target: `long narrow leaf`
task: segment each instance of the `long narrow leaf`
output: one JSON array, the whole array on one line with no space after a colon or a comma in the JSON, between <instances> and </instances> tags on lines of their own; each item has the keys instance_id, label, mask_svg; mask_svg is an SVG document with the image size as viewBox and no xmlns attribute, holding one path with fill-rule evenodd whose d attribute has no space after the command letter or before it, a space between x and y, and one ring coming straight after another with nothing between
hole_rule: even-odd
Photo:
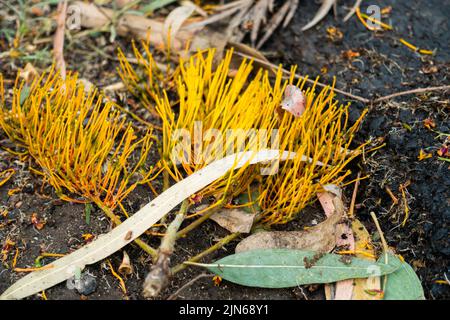
<instances>
[{"instance_id":1,"label":"long narrow leaf","mask_svg":"<svg viewBox=\"0 0 450 320\"><path fill-rule=\"evenodd\" d=\"M251 164L268 161L292 159L296 154L292 152L265 149L258 152L249 151L237 153L211 163L168 189L132 216L108 233L100 236L93 242L55 261L44 270L36 271L24 277L11 286L0 296L0 300L11 299L21 299L44 290L70 278L76 273L83 269L87 265L95 263L109 256L137 238L185 199L202 189L222 176L229 171ZM305 157L305 161L312 160Z\"/></svg>"},{"instance_id":2,"label":"long narrow leaf","mask_svg":"<svg viewBox=\"0 0 450 320\"><path fill-rule=\"evenodd\" d=\"M230 255L211 264L192 264L205 267L216 274L229 281L246 286L268 288L279 288L294 287L300 285L337 282L345 279L366 278L373 276L378 276L392 273L399 268L398 264L386 264L352 257L350 261L343 261L343 256L335 254L319 254L313 251L284 249L258 249Z\"/></svg>"}]
</instances>

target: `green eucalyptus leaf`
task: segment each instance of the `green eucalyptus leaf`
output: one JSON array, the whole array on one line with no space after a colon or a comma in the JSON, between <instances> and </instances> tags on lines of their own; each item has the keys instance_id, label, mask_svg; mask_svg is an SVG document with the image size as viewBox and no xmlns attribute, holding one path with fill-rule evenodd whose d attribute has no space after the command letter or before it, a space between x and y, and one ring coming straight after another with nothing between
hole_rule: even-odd
<instances>
[{"instance_id":1,"label":"green eucalyptus leaf","mask_svg":"<svg viewBox=\"0 0 450 320\"><path fill-rule=\"evenodd\" d=\"M398 267L397 271L388 275L386 286L384 289L384 300L424 300L425 298L423 289L420 280L412 268L409 264L400 260L397 256L388 253L388 263ZM378 262L384 261L384 255L379 258Z\"/></svg>"},{"instance_id":2,"label":"green eucalyptus leaf","mask_svg":"<svg viewBox=\"0 0 450 320\"><path fill-rule=\"evenodd\" d=\"M379 276L394 272L400 266L395 264L387 264L356 258L350 258L335 254L323 254L311 251L284 249L258 249L238 253L230 255L211 264L193 264L205 267L228 281L247 286L269 288L283 288L309 284L330 283L352 278L367 278L371 276Z\"/></svg>"}]
</instances>

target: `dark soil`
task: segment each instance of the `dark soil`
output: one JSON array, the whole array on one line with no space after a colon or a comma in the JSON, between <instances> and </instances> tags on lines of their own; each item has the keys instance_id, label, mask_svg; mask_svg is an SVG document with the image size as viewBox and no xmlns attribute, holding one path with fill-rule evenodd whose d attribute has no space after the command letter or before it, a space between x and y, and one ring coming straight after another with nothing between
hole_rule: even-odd
<instances>
[{"instance_id":1,"label":"dark soil","mask_svg":"<svg viewBox=\"0 0 450 320\"><path fill-rule=\"evenodd\" d=\"M377 233L368 213L375 212L389 244L413 266L420 278L428 299L450 299L449 285L435 283L450 274L449 260L450 248L448 239L450 228L449 163L438 160L436 153L446 138L424 127L423 120L429 118L437 124L435 130L449 134L450 130L448 92L437 91L416 95L409 95L375 104L366 105L352 100L351 116L354 121L365 107L370 109L356 140L361 143L371 137L383 140L387 146L368 154L357 163L352 164L354 174L359 171L370 176L361 182L357 199L357 215L377 241ZM373 32L366 30L354 16L346 24L340 21L354 1L339 1L336 19L331 13L318 26L306 32L300 31L320 6L313 1L301 1L295 17L287 28L276 32L262 50L273 63L298 64L300 74L321 75L321 82L330 83L335 75L337 88L368 98L374 98L409 89L447 84L450 65L450 35L448 21L450 14L450 0L410 1L385 1L376 1L382 7L391 5L393 9L388 22L395 26L396 32ZM0 169L14 168L18 171L9 182L0 188L1 206L9 211L7 217L0 217L0 240L3 244L7 237L16 242L19 249L17 267L31 267L41 251L65 253L84 245L82 234L90 233L97 236L110 230L111 226L100 210L93 210L90 225L85 222L84 205L61 202L49 186L42 186L42 182L29 171L28 163L23 163L4 151L0 156ZM108 43L108 36L99 35L71 41L65 52L68 67L79 72L80 76L100 86L119 81L114 71L119 62L94 52L91 47L101 47L104 53L114 58L117 43ZM323 299L322 286L311 286L280 290L248 288L225 282L216 287L210 277L203 277L178 294L178 299ZM177 264L202 251L228 233L213 222L207 222L179 241L172 263ZM96 277L97 289L86 299L124 299L123 293L104 262L86 267L86 271ZM126 249L134 264L135 272L126 282L129 299L142 299L141 288L150 261L138 248L130 245ZM189 268L175 275L170 286L158 298L165 299L204 270ZM306 209L297 219L281 229L300 230L314 219L319 221L323 218L317 205ZM129 212L135 212L152 198L147 188L136 189L125 202ZM46 291L48 299L81 299L80 295L62 283ZM0 265L0 293L22 276ZM400 36L422 48L436 50L436 56L420 56L398 42ZM410 180L406 195L411 214L404 227L400 225L404 217L400 185ZM1 70L7 79L13 79L18 66L24 66L23 60L10 63L1 61ZM232 242L224 248L208 256L204 261L213 261L233 252L237 242ZM47 222L42 230L38 230L30 223L33 212ZM332 40L327 37L327 27L336 27L343 33L342 39ZM400 200L400 204L393 206L385 187L390 188ZM352 60L345 58L342 53L348 50L358 52L360 56ZM434 154L432 158L418 161L420 149ZM122 258L121 253L117 253L109 258L116 269ZM8 197L8 189L21 188L18 193ZM351 197L352 187L345 189L346 199ZM130 39L117 39L125 47ZM7 258L10 264L15 252L11 252ZM159 238L153 238L151 244L157 246ZM35 61L36 66L45 65L44 61ZM345 97L339 97L343 102L347 101Z\"/></svg>"}]
</instances>

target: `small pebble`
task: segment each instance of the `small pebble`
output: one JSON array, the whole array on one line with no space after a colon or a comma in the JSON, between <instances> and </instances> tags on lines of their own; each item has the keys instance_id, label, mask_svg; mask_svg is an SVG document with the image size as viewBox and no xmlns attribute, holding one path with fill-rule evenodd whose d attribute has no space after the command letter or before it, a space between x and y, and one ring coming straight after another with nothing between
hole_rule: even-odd
<instances>
[{"instance_id":1,"label":"small pebble","mask_svg":"<svg viewBox=\"0 0 450 320\"><path fill-rule=\"evenodd\" d=\"M97 282L95 277L87 273L82 273L80 278L81 279L77 280L73 277L67 280L66 284L68 289L76 289L78 293L82 295L87 296L95 292L97 288Z\"/></svg>"}]
</instances>

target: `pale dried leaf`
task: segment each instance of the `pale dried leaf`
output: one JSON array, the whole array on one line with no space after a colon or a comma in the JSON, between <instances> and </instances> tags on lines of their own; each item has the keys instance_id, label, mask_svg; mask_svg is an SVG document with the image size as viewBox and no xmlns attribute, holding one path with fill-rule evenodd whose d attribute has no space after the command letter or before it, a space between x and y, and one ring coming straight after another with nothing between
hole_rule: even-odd
<instances>
[{"instance_id":1,"label":"pale dried leaf","mask_svg":"<svg viewBox=\"0 0 450 320\"><path fill-rule=\"evenodd\" d=\"M150 44L156 47L162 47L166 43L164 40L167 33L164 36L164 25L162 22L147 18L138 15L125 13L120 18L115 27L117 34L125 36L134 36L140 39L146 40L148 37L148 32L151 31ZM81 26L85 28L89 28L93 29L100 28L109 23L114 15L114 11L107 8L101 8L101 10L93 4L85 3L80 1L76 1L72 4L78 8L81 20ZM196 32L199 31L192 28L188 30L184 27L177 32L176 39L172 38L172 45L171 49L174 51L179 51L184 50L186 42L197 38Z\"/></svg>"},{"instance_id":2,"label":"pale dried leaf","mask_svg":"<svg viewBox=\"0 0 450 320\"><path fill-rule=\"evenodd\" d=\"M283 23L283 28L287 27L287 26L290 22L294 16L299 3L299 0L290 0L290 7L289 11L286 16Z\"/></svg>"},{"instance_id":3,"label":"pale dried leaf","mask_svg":"<svg viewBox=\"0 0 450 320\"><path fill-rule=\"evenodd\" d=\"M354 5L348 14L344 17L343 21L345 22L352 17L355 13L357 9L358 8L360 7L362 0L356 0Z\"/></svg>"},{"instance_id":4,"label":"pale dried leaf","mask_svg":"<svg viewBox=\"0 0 450 320\"><path fill-rule=\"evenodd\" d=\"M236 12L242 9L242 7L232 7L232 8L217 14L212 15L208 17L208 18L201 21L192 23L187 26L186 25L186 29L196 29L201 28L205 26L222 20L232 15Z\"/></svg>"},{"instance_id":5,"label":"pale dried leaf","mask_svg":"<svg viewBox=\"0 0 450 320\"><path fill-rule=\"evenodd\" d=\"M81 272L86 266L97 262L107 257L128 244L141 235L184 200L220 178L230 170L236 169L263 161L283 160L295 158L295 153L284 151L264 149L258 152L241 152L216 161L210 164L172 186L133 215L108 233L100 236L89 244L51 263L48 269L33 272L17 281L0 296L0 300L11 299L21 299L42 291L70 278L77 272Z\"/></svg>"},{"instance_id":6,"label":"pale dried leaf","mask_svg":"<svg viewBox=\"0 0 450 320\"><path fill-rule=\"evenodd\" d=\"M253 6L248 15L248 19L249 17L253 22L253 24L250 37L252 45L255 46L255 45L260 28L261 24L262 24L266 23L266 19L269 9L273 7L273 0L260 0Z\"/></svg>"},{"instance_id":7,"label":"pale dried leaf","mask_svg":"<svg viewBox=\"0 0 450 320\"><path fill-rule=\"evenodd\" d=\"M265 27L263 31L264 35L258 42L257 46L255 47L259 49L270 37L277 27L281 24L283 20L286 16L289 10L290 6L290 2L285 2L283 6L275 13Z\"/></svg>"},{"instance_id":8,"label":"pale dried leaf","mask_svg":"<svg viewBox=\"0 0 450 320\"><path fill-rule=\"evenodd\" d=\"M281 104L282 109L283 109L294 115L296 117L300 117L304 113L305 109L305 98L302 91L298 87L289 84L286 87L284 94L284 98Z\"/></svg>"},{"instance_id":9,"label":"pale dried leaf","mask_svg":"<svg viewBox=\"0 0 450 320\"><path fill-rule=\"evenodd\" d=\"M306 25L302 28L302 31L306 31L314 26L319 22L326 16L333 6L336 0L324 0L321 6L317 12L314 18Z\"/></svg>"},{"instance_id":10,"label":"pale dried leaf","mask_svg":"<svg viewBox=\"0 0 450 320\"><path fill-rule=\"evenodd\" d=\"M366 279L355 279L353 291L352 300L381 300L381 295L372 295L367 292L381 292L381 284L380 277L371 277ZM375 256L375 251L371 243L371 237L364 225L357 219L352 222L351 228L353 232L355 240L355 250L359 252L364 252L370 255ZM370 257L361 253L357 253L355 256L358 258L365 259L372 261L376 261L375 257Z\"/></svg>"},{"instance_id":11,"label":"pale dried leaf","mask_svg":"<svg viewBox=\"0 0 450 320\"><path fill-rule=\"evenodd\" d=\"M195 12L196 12L200 15L204 17L207 17L208 15L208 13L199 6L191 1L187 0L183 0L182 2L181 0L181 5L186 6L190 6L194 8Z\"/></svg>"},{"instance_id":12,"label":"pale dried leaf","mask_svg":"<svg viewBox=\"0 0 450 320\"><path fill-rule=\"evenodd\" d=\"M195 7L191 6L181 6L171 11L164 21L163 34L165 38L165 42L168 44L169 40L168 38L170 34L170 39L171 43L169 45L172 46L173 44L173 40L177 34L183 24L192 14L195 10Z\"/></svg>"},{"instance_id":13,"label":"pale dried leaf","mask_svg":"<svg viewBox=\"0 0 450 320\"><path fill-rule=\"evenodd\" d=\"M226 229L232 233L238 232L243 233L249 233L253 225L254 219L256 214L249 213L243 210L239 209L223 209L211 215L210 219L216 222L222 227Z\"/></svg>"}]
</instances>

